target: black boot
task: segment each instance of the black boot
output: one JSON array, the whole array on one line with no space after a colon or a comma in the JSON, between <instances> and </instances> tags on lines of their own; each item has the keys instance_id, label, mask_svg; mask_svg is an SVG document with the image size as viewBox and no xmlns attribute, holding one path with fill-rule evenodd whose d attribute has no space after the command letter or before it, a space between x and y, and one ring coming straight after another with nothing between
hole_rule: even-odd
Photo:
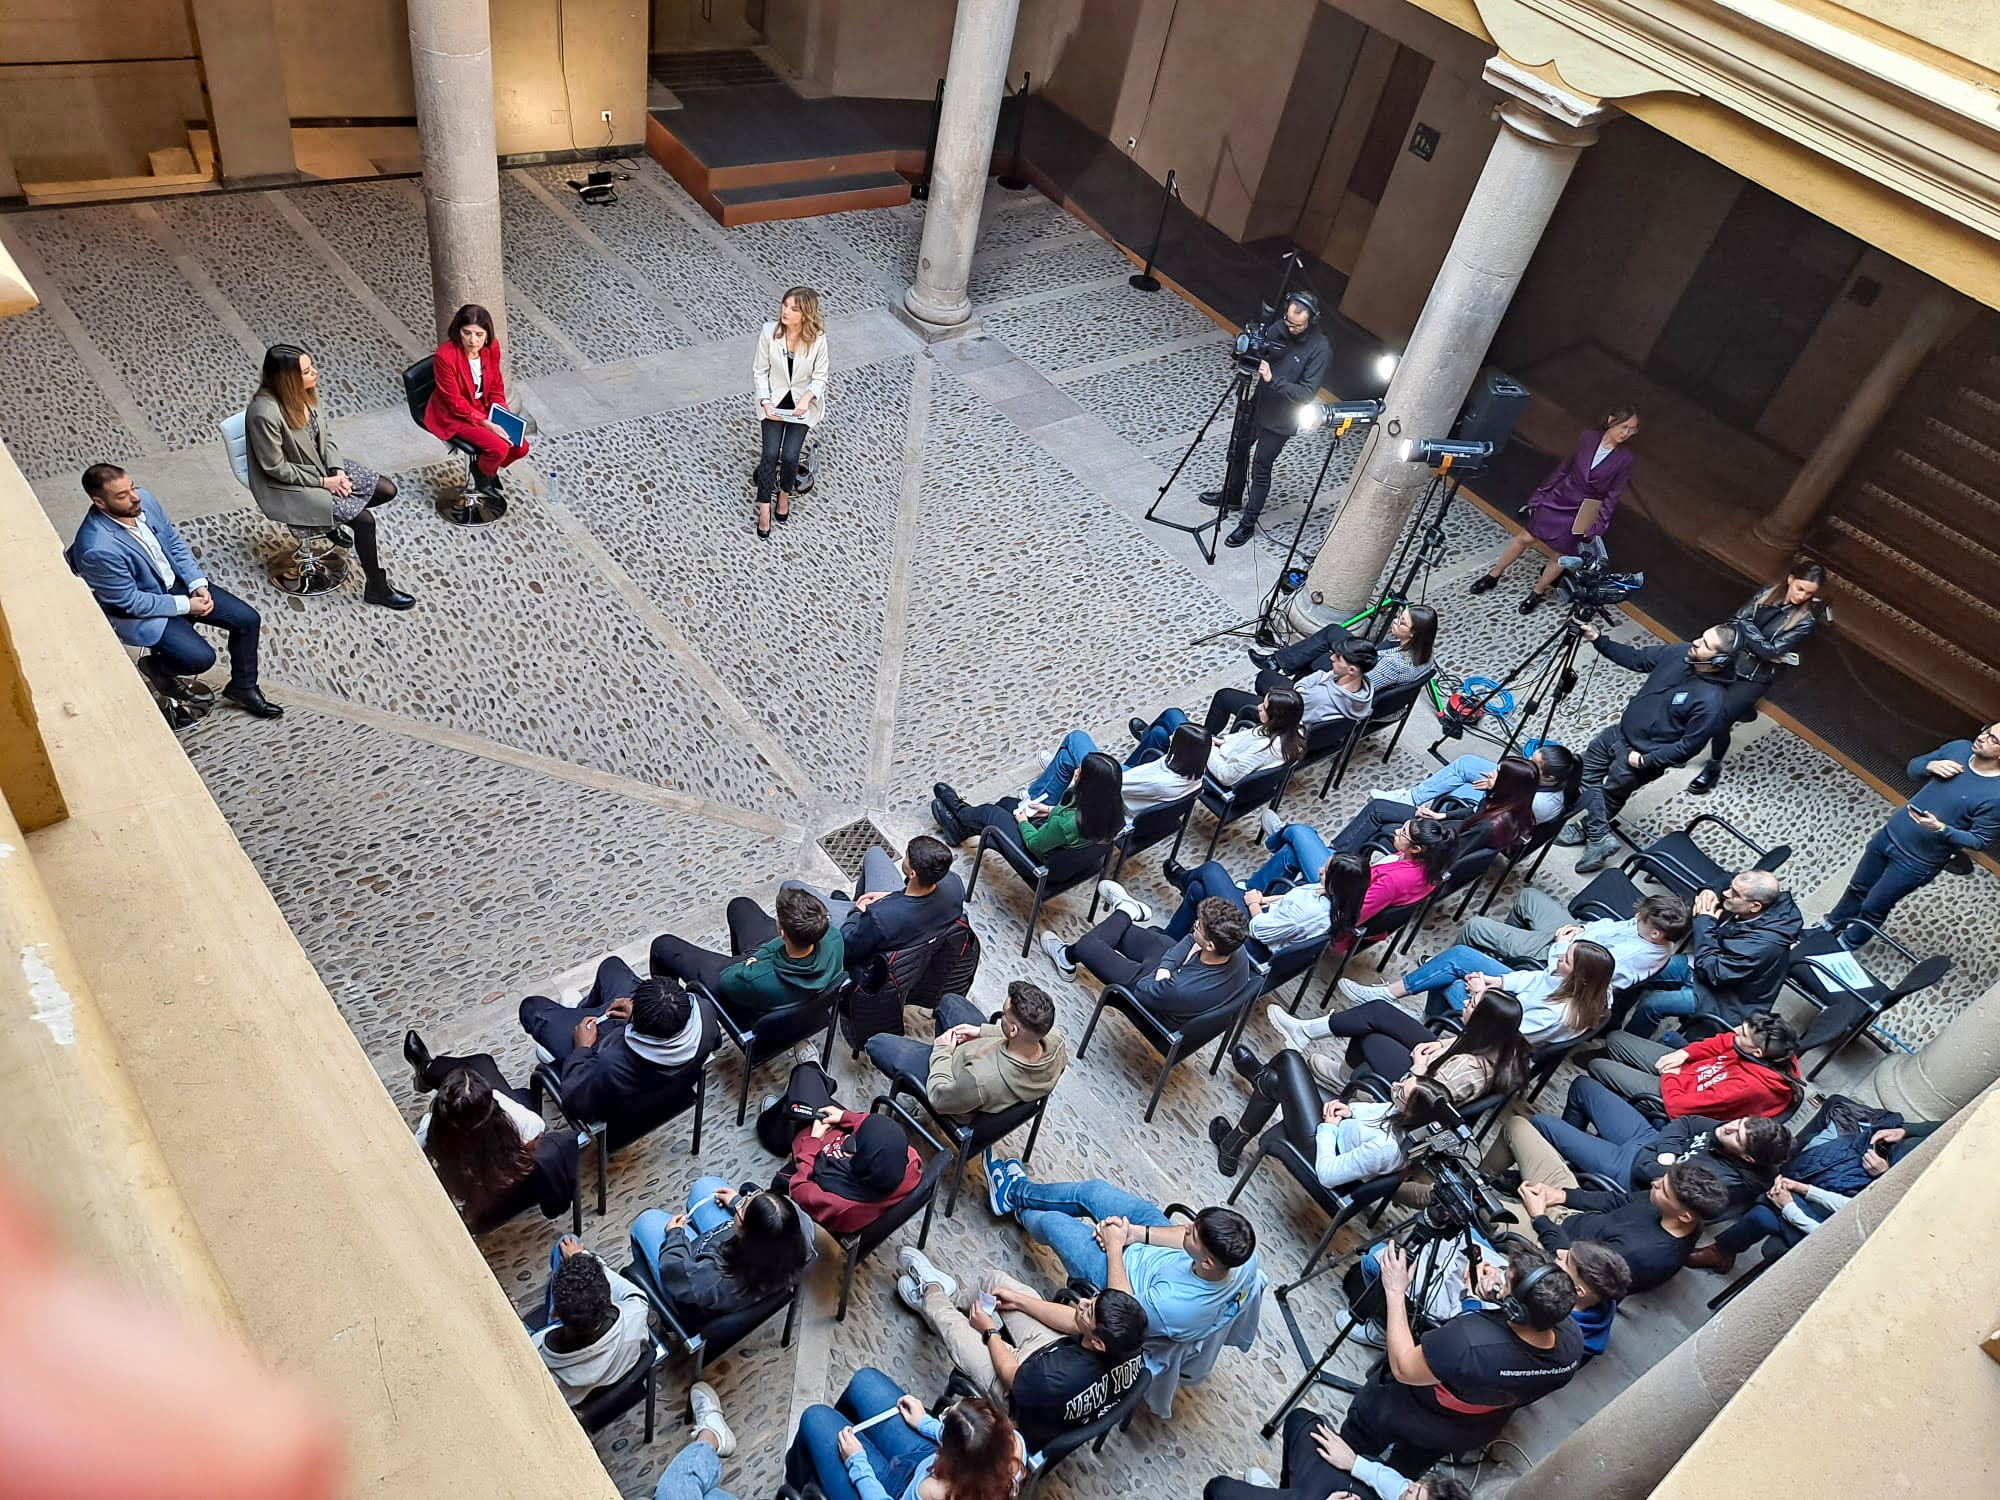
<instances>
[{"instance_id":1,"label":"black boot","mask_svg":"<svg viewBox=\"0 0 2000 1500\"><path fill-rule=\"evenodd\" d=\"M1472 584L1468 592L1473 595L1480 595L1491 591L1498 586L1499 578L1490 573L1479 576Z\"/></svg>"},{"instance_id":2,"label":"black boot","mask_svg":"<svg viewBox=\"0 0 2000 1500\"><path fill-rule=\"evenodd\" d=\"M1709 759L1689 783L1688 790L1695 794L1704 795L1712 791L1719 782L1722 774L1722 761L1715 759Z\"/></svg>"},{"instance_id":3,"label":"black boot","mask_svg":"<svg viewBox=\"0 0 2000 1500\"><path fill-rule=\"evenodd\" d=\"M428 1075L433 1056L420 1036L415 1030L406 1030L402 1051L413 1070L413 1084L417 1092L430 1092L433 1087Z\"/></svg>"},{"instance_id":4,"label":"black boot","mask_svg":"<svg viewBox=\"0 0 2000 1500\"><path fill-rule=\"evenodd\" d=\"M254 683L237 684L232 682L223 689L222 697L257 718L272 719L283 716L283 709L269 701L262 693L258 685Z\"/></svg>"},{"instance_id":5,"label":"black boot","mask_svg":"<svg viewBox=\"0 0 2000 1500\"><path fill-rule=\"evenodd\" d=\"M1217 1168L1224 1176L1233 1176L1240 1170L1242 1149L1249 1141L1248 1133L1237 1129L1226 1117L1216 1116L1208 1124L1208 1139L1217 1146Z\"/></svg>"},{"instance_id":6,"label":"black boot","mask_svg":"<svg viewBox=\"0 0 2000 1500\"><path fill-rule=\"evenodd\" d=\"M1239 1041L1232 1047L1230 1055L1232 1065L1240 1077L1254 1084L1264 1071L1265 1064L1254 1052L1247 1043Z\"/></svg>"},{"instance_id":7,"label":"black boot","mask_svg":"<svg viewBox=\"0 0 2000 1500\"><path fill-rule=\"evenodd\" d=\"M1224 539L1224 545L1231 548L1238 548L1248 543L1255 535L1254 527L1244 523L1240 522Z\"/></svg>"},{"instance_id":8,"label":"black boot","mask_svg":"<svg viewBox=\"0 0 2000 1500\"><path fill-rule=\"evenodd\" d=\"M414 597L393 587L385 573L377 572L367 577L363 595L364 602L399 611L406 611L412 608L415 602Z\"/></svg>"}]
</instances>

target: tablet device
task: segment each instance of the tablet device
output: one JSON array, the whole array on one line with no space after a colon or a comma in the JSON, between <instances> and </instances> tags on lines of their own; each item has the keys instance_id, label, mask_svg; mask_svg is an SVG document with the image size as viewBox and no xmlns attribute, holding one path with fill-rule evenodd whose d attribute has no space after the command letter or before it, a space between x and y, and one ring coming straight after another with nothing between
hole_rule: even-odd
<instances>
[{"instance_id":1,"label":"tablet device","mask_svg":"<svg viewBox=\"0 0 2000 1500\"><path fill-rule=\"evenodd\" d=\"M524 442L526 429L524 419L500 404L494 404L490 409L490 420L502 430L511 445L519 446Z\"/></svg>"}]
</instances>

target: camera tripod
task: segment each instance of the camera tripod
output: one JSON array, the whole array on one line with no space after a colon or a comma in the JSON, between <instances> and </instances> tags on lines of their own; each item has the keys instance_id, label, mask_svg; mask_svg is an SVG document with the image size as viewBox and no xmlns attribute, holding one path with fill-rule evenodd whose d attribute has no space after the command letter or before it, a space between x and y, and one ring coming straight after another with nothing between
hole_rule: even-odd
<instances>
[{"instance_id":1,"label":"camera tripod","mask_svg":"<svg viewBox=\"0 0 2000 1500\"><path fill-rule=\"evenodd\" d=\"M1557 710L1579 683L1575 661L1585 639L1578 627L1604 612L1596 605L1572 605L1563 620L1490 688L1460 709L1448 701L1440 717L1441 734L1429 747L1429 754L1442 762L1441 745L1470 733L1498 745L1501 757L1510 753L1526 738L1547 739ZM1504 735L1480 727L1493 700L1537 666L1541 663ZM1531 737L1524 732L1538 713L1542 714L1539 732Z\"/></svg>"},{"instance_id":2,"label":"camera tripod","mask_svg":"<svg viewBox=\"0 0 2000 1500\"><path fill-rule=\"evenodd\" d=\"M1247 482L1258 381L1256 366L1243 368L1240 361L1190 444L1167 477L1142 519L1190 535L1207 564L1214 564L1222 524L1232 511L1240 508ZM1233 398L1235 403L1219 500L1212 518L1192 524L1158 517L1154 514L1205 439L1218 414Z\"/></svg>"}]
</instances>

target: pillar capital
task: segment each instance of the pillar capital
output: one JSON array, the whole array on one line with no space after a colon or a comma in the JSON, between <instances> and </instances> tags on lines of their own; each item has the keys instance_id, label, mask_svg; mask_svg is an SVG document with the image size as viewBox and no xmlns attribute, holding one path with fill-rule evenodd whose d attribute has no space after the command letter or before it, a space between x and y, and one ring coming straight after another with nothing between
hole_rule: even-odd
<instances>
[{"instance_id":1,"label":"pillar capital","mask_svg":"<svg viewBox=\"0 0 2000 1500\"><path fill-rule=\"evenodd\" d=\"M1595 143L1598 126L1619 112L1599 98L1574 91L1549 76L1553 68L1531 68L1501 53L1488 60L1482 72L1482 80L1508 96L1498 115L1503 126L1531 141L1554 146L1582 147Z\"/></svg>"}]
</instances>

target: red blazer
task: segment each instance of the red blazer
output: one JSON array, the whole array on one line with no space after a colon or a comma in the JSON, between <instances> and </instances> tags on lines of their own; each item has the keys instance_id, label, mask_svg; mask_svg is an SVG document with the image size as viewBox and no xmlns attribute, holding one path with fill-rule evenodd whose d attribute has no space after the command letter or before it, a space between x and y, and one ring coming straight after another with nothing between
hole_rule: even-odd
<instances>
[{"instance_id":1,"label":"red blazer","mask_svg":"<svg viewBox=\"0 0 2000 1500\"><path fill-rule=\"evenodd\" d=\"M793 1146L789 1193L795 1205L825 1229L836 1235L859 1232L913 1192L922 1176L922 1162L914 1147L910 1148L904 1178L887 1198L871 1202L856 1202L830 1192L810 1177L817 1153L836 1138L832 1131L816 1138L809 1127L797 1133ZM842 1136L854 1133L867 1117L859 1112L847 1111L837 1128Z\"/></svg>"},{"instance_id":2,"label":"red blazer","mask_svg":"<svg viewBox=\"0 0 2000 1500\"><path fill-rule=\"evenodd\" d=\"M436 435L448 438L464 426L482 426L488 419L488 408L495 404L506 404L501 362L495 346L490 340L480 353L484 398L475 399L469 360L462 347L456 343L441 345L435 354L434 371L435 388L426 406L424 426Z\"/></svg>"}]
</instances>

